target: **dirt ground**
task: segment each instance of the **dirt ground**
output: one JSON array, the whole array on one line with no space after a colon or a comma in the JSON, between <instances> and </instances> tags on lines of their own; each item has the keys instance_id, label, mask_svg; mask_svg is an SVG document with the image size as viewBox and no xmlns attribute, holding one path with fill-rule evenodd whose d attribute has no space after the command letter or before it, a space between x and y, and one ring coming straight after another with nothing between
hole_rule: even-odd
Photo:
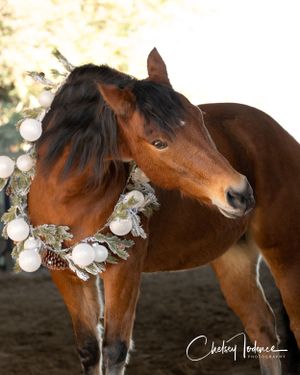
<instances>
[{"instance_id":1,"label":"dirt ground","mask_svg":"<svg viewBox=\"0 0 300 375\"><path fill-rule=\"evenodd\" d=\"M186 346L193 338L202 334L206 335L209 341L214 340L218 343L244 330L242 325L227 306L221 294L218 284L213 273L209 267L184 272L144 275L134 334L135 347L126 374L131 375L194 375L199 374L250 375L259 374L259 368L257 359L242 359L240 355L235 363L232 354L210 356L201 362L192 362L187 359L185 353ZM23 274L0 273L0 375L72 375L80 374L80 368L75 350L70 320L62 300L45 270L31 275ZM271 304L278 315L280 310L280 302L271 278L265 267L263 267L263 283Z\"/></svg>"}]
</instances>

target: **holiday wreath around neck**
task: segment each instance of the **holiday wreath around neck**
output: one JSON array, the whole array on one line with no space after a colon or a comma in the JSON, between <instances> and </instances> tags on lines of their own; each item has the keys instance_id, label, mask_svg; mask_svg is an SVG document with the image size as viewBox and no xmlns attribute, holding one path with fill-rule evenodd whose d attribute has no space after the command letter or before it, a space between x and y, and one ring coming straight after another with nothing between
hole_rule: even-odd
<instances>
[{"instance_id":1,"label":"holiday wreath around neck","mask_svg":"<svg viewBox=\"0 0 300 375\"><path fill-rule=\"evenodd\" d=\"M23 270L29 272L33 272L40 268L41 264L51 269L59 270L69 268L81 279L87 280L90 274L95 275L104 271L106 263L118 263L118 258L126 260L129 255L127 250L134 245L134 241L122 237L130 233L135 237L146 238L146 234L141 225L140 213L148 217L159 206L153 189L144 173L132 162L128 178L124 188L107 223L94 234L69 247L64 247L64 243L72 239L72 235L69 227L51 224L45 224L34 227L30 222L27 210L27 196L29 192L31 183L35 175L36 154L34 144L40 137L42 133L42 119L51 106L55 91L62 83L56 84L45 78L44 73L28 72L32 78L47 87L39 97L40 107L26 112L29 117L24 116L17 126L23 139L28 144L27 153L19 156L16 161L7 156L0 156L0 190L6 187L6 192L10 198L11 206L1 219L4 224L3 236L14 241L12 256L16 262L16 270ZM62 75L65 77L75 68L56 50L53 55L62 63L67 72ZM53 70L53 74L57 76L62 74Z\"/></svg>"}]
</instances>

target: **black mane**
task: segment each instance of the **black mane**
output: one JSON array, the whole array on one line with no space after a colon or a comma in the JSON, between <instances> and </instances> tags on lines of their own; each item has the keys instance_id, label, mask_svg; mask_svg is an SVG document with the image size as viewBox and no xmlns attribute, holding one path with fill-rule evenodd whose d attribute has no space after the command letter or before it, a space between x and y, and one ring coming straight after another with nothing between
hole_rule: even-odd
<instances>
[{"instance_id":1,"label":"black mane","mask_svg":"<svg viewBox=\"0 0 300 375\"><path fill-rule=\"evenodd\" d=\"M119 72L107 66L97 66L89 64L74 69L56 95L53 101L51 108L43 120L43 133L36 147L47 141L47 152L44 161L45 170L49 170L59 158L67 145L71 146L64 170L64 177L71 171L82 171L93 160L94 177L101 180L105 172L104 160L108 157L117 159L118 127L114 113L104 101L100 93L97 83L116 84L122 89L129 84L136 98L137 108L142 114L147 122L154 121L161 130L169 134L173 134L176 127L180 126L180 122L183 118L183 107L178 95L171 87L144 80L138 80L128 75Z\"/></svg>"}]
</instances>

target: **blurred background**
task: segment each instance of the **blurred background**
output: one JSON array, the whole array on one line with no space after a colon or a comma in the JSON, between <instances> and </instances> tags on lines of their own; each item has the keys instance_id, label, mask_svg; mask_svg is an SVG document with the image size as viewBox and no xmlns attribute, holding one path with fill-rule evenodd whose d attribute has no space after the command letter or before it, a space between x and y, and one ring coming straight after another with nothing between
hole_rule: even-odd
<instances>
[{"instance_id":1,"label":"blurred background","mask_svg":"<svg viewBox=\"0 0 300 375\"><path fill-rule=\"evenodd\" d=\"M297 113L300 79L299 69L300 63L299 45L300 25L300 6L298 0L143 0L139 1L129 0L0 0L0 49L0 72L1 126L14 121L16 114L25 106L37 104L34 96L41 88L33 84L25 71L34 70L49 73L51 68L58 68L57 62L51 55L51 51L55 46L75 65L91 62L98 64L106 64L141 78L146 77L146 58L150 50L156 46L165 60L174 88L188 96L195 104L220 101L235 101L258 107L271 115L299 140L300 138Z\"/></svg>"},{"instance_id":2,"label":"blurred background","mask_svg":"<svg viewBox=\"0 0 300 375\"><path fill-rule=\"evenodd\" d=\"M300 135L298 113L300 82L299 66L300 6L299 0L61 0L0 0L0 154L17 155L20 149L20 139L14 126L24 108L38 106L36 98L43 88L26 76L26 71L43 71L51 78L51 69L61 69L51 52L56 46L74 66L85 63L106 64L140 78L146 78L146 58L155 45L166 62L173 87L184 94L195 104L211 102L238 102L257 107L271 115L299 141ZM130 374L212 374L221 372L231 374L252 374L258 372L258 361L250 361L247 368L241 363L232 366L231 358L217 364L213 359L208 365L188 363L184 354L186 344L198 334L209 331L213 337L227 338L243 329L227 307L210 270L206 269L202 274L192 271L187 279L184 273L152 279L145 277L143 283L144 297L139 308L144 314L138 314L136 334L138 354L134 354ZM73 345L71 328L62 303L45 275L22 275L1 277L2 292L0 299L3 318L0 324L0 331L5 338L0 346L0 361L5 374L61 374L80 373ZM9 257L5 251L6 245L2 239L0 245L0 269L10 268ZM0 197L0 211L4 209L4 193ZM272 288L271 298L278 302L278 297ZM12 324L8 325L7 315L13 317ZM150 326L153 336L145 335ZM32 323L36 331L27 331ZM48 351L57 353L49 358ZM8 298L18 302L7 303ZM39 354L39 362L33 359ZM37 290L36 279L41 287Z\"/></svg>"}]
</instances>

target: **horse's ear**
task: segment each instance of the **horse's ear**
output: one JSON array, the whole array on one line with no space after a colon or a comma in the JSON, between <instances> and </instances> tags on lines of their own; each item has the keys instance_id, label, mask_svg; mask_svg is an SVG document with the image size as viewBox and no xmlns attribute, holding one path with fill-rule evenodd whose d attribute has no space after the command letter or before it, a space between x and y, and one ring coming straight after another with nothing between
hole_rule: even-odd
<instances>
[{"instance_id":1,"label":"horse's ear","mask_svg":"<svg viewBox=\"0 0 300 375\"><path fill-rule=\"evenodd\" d=\"M102 96L105 101L117 115L124 117L128 117L133 113L135 103L135 99L134 95L129 88L121 88L116 85L108 84L99 84L99 89Z\"/></svg>"},{"instance_id":2,"label":"horse's ear","mask_svg":"<svg viewBox=\"0 0 300 375\"><path fill-rule=\"evenodd\" d=\"M147 65L148 75L150 80L160 83L171 85L168 77L167 70L165 63L162 58L158 52L156 48L155 48L148 54Z\"/></svg>"}]
</instances>

